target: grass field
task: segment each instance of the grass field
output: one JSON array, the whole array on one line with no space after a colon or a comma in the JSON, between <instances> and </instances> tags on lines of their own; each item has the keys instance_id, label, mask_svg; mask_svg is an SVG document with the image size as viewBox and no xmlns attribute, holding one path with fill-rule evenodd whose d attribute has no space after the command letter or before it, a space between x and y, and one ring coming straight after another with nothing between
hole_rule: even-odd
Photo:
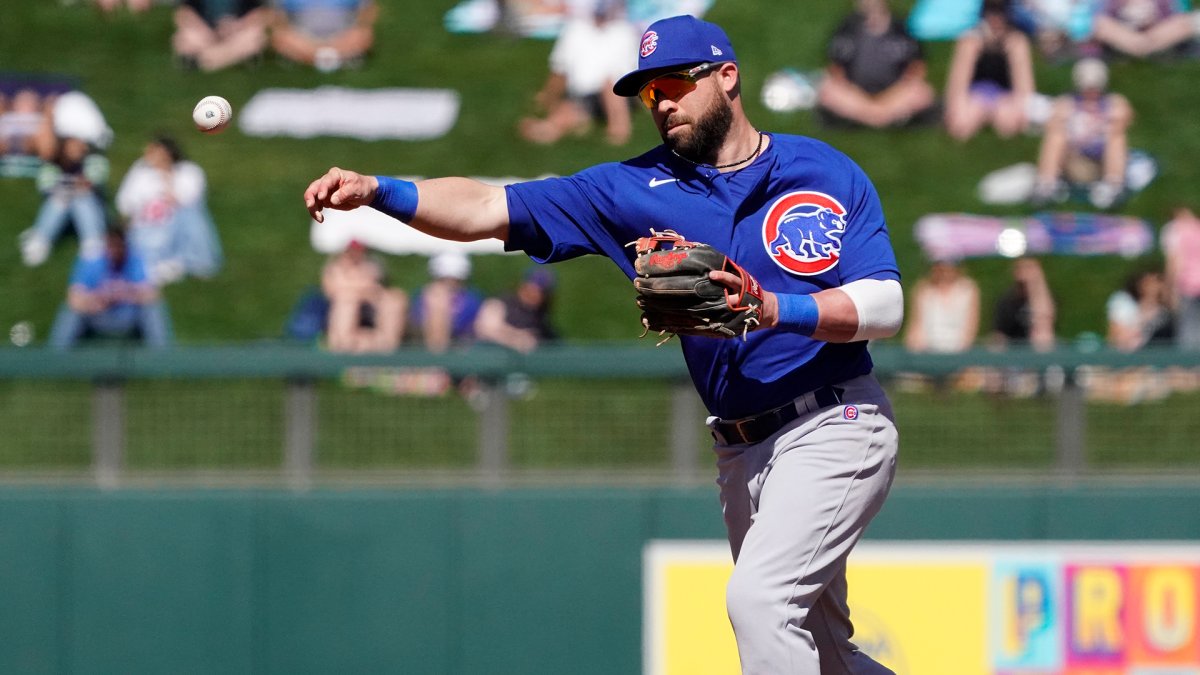
<instances>
[{"instance_id":1,"label":"grass field","mask_svg":"<svg viewBox=\"0 0 1200 675\"><path fill-rule=\"evenodd\" d=\"M378 49L362 70L325 75L272 60L211 75L177 70L169 57L170 9L157 8L147 15L102 17L83 5L64 7L52 0L8 0L0 26L0 63L5 71L68 75L99 102L114 130L112 189L152 134L163 129L180 137L187 152L209 172L211 205L225 245L228 266L216 279L175 284L166 291L181 342L238 341L275 337L296 296L316 280L322 257L311 250L300 194L310 180L333 163L369 172L432 175L531 176L569 173L596 162L622 159L658 142L652 127L640 118L634 139L626 148L609 148L598 135L543 148L522 143L513 131L545 73L550 43L496 35L462 36L446 34L440 21L455 0L381 1ZM719 0L708 17L728 28L745 72L746 105L753 120L764 129L815 135L846 151L865 167L880 189L903 274L912 280L925 268L910 229L920 215L938 210L1014 214L1020 211L987 209L975 200L974 186L985 172L1036 156L1037 137L1003 141L987 133L963 145L953 142L937 129L897 133L820 130L807 112L779 116L763 110L757 95L767 74L785 66L811 68L822 64L825 39L848 3L774 3L763 0ZM454 88L463 96L460 120L447 137L429 142L358 142L327 138L307 140L249 138L236 131L209 138L192 131L189 109L203 94L222 93L238 107L264 87L314 87L327 84L357 87L401 86ZM1192 113L1200 100L1200 63L1116 63L1112 75L1113 88L1129 96L1139 116L1131 132L1132 145L1157 155L1163 170L1159 180L1124 209L1160 225L1176 203L1194 203L1200 131ZM74 246L59 246L48 265L28 270L20 262L14 237L32 222L39 201L28 180L0 180L0 283L6 300L0 304L0 328L28 319L43 338L63 292ZM593 258L560 264L561 290L555 316L568 340L632 337L636 320L627 284L607 261ZM1061 303L1059 331L1064 337L1102 329L1104 299L1139 262L1112 258L1049 260L1047 273ZM520 256L482 256L474 280L486 292L505 290L527 263ZM983 285L985 318L1006 280L1006 262L986 259L968 265ZM398 256L389 261L395 281L410 288L425 280L424 259ZM1038 63L1038 89L1051 94L1065 90L1070 66ZM932 80L943 83L950 45L933 43L928 49Z\"/></svg>"}]
</instances>

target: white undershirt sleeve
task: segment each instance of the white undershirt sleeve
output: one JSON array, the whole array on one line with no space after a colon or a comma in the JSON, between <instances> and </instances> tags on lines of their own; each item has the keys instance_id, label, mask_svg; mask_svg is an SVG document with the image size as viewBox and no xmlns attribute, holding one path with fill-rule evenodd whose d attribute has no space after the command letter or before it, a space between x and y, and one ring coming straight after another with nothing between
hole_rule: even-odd
<instances>
[{"instance_id":1,"label":"white undershirt sleeve","mask_svg":"<svg viewBox=\"0 0 1200 675\"><path fill-rule=\"evenodd\" d=\"M903 292L900 283L895 280L862 279L844 285L839 288L850 297L856 308L858 316L858 329L852 341L859 341L891 337L898 333L903 322L904 308Z\"/></svg>"}]
</instances>

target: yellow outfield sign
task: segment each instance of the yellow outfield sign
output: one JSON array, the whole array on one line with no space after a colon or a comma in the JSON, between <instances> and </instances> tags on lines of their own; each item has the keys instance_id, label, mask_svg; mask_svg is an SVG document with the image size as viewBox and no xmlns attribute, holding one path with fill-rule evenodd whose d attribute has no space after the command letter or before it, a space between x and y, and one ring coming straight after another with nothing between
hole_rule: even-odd
<instances>
[{"instance_id":1,"label":"yellow outfield sign","mask_svg":"<svg viewBox=\"0 0 1200 675\"><path fill-rule=\"evenodd\" d=\"M1200 547L1171 544L1077 543L919 542L898 544L864 543L858 547L848 563L849 598L857 646L901 675L1200 675ZM727 544L713 541L661 541L648 544L644 557L644 591L643 672L647 675L736 675L740 672L734 639L725 612L725 585L733 569Z\"/></svg>"}]
</instances>

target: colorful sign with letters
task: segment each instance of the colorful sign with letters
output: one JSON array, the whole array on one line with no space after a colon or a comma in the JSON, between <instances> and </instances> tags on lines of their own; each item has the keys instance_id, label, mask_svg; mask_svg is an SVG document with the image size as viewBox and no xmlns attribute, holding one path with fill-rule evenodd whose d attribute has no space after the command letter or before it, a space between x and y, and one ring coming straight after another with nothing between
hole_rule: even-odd
<instances>
[{"instance_id":1,"label":"colorful sign with letters","mask_svg":"<svg viewBox=\"0 0 1200 675\"><path fill-rule=\"evenodd\" d=\"M865 543L857 548L847 569L857 645L900 675L1200 675L1200 546L1152 543L1076 543L924 542L899 544ZM644 674L653 675L738 674L736 647L724 608L724 587L732 567L725 542L650 542L644 554Z\"/></svg>"}]
</instances>

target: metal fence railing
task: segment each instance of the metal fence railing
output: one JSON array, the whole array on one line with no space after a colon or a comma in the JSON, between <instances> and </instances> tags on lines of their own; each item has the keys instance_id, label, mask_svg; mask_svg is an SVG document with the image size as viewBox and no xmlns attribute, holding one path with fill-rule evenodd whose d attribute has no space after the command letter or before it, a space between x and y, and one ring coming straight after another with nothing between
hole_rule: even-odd
<instances>
[{"instance_id":1,"label":"metal fence railing","mask_svg":"<svg viewBox=\"0 0 1200 675\"><path fill-rule=\"evenodd\" d=\"M0 472L11 476L42 472L85 473L106 486L140 475L195 473L282 478L303 486L324 475L378 476L456 472L496 481L538 472L607 473L688 481L711 480L710 442L702 423L705 413L688 380L679 350L624 343L552 346L527 356L484 346L437 355L415 350L386 355L346 356L286 345L197 347L160 351L120 348L56 352L27 348L0 349ZM955 355L915 355L886 344L872 347L877 372L892 396L901 430L901 462L906 469L936 472L1035 472L1066 476L1119 472L1178 472L1199 470L1200 355L1161 349L1132 353L1063 350L1049 353L976 351Z\"/></svg>"}]
</instances>

